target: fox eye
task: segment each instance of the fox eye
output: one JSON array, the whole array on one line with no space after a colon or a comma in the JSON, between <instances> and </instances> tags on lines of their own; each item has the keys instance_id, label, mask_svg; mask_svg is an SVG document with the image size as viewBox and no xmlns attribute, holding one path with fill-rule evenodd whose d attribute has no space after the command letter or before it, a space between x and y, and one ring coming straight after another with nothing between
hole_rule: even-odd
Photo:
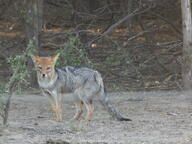
<instances>
[{"instance_id":1,"label":"fox eye","mask_svg":"<svg viewBox=\"0 0 192 144\"><path fill-rule=\"evenodd\" d=\"M48 67L45 69L49 70L52 68Z\"/></svg>"},{"instance_id":2,"label":"fox eye","mask_svg":"<svg viewBox=\"0 0 192 144\"><path fill-rule=\"evenodd\" d=\"M43 68L40 66L38 66L38 69L41 70Z\"/></svg>"}]
</instances>

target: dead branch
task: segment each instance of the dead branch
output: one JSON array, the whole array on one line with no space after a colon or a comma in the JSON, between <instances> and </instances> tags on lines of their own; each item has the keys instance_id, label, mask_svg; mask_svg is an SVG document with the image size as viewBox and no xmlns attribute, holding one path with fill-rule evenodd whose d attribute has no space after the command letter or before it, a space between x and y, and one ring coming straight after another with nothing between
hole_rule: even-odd
<instances>
[{"instance_id":1,"label":"dead branch","mask_svg":"<svg viewBox=\"0 0 192 144\"><path fill-rule=\"evenodd\" d=\"M184 43L181 42L179 43L178 44L171 47L170 47L164 51L159 53L158 55L154 56L149 59L143 62L146 63L161 55L166 53L175 48L182 45Z\"/></svg>"},{"instance_id":2,"label":"dead branch","mask_svg":"<svg viewBox=\"0 0 192 144\"><path fill-rule=\"evenodd\" d=\"M154 29L150 28L150 29L142 31L143 32L140 32L133 36L128 39L127 41L130 41L135 39L143 35L152 31L154 31L158 29L159 28Z\"/></svg>"},{"instance_id":3,"label":"dead branch","mask_svg":"<svg viewBox=\"0 0 192 144\"><path fill-rule=\"evenodd\" d=\"M59 47L64 47L66 45L64 44L56 44L54 43L48 42L44 44L41 44L42 47L48 47L46 46L58 48Z\"/></svg>"},{"instance_id":4,"label":"dead branch","mask_svg":"<svg viewBox=\"0 0 192 144\"><path fill-rule=\"evenodd\" d=\"M123 18L121 19L117 22L109 27L108 29L97 36L92 40L88 43L88 47L90 47L91 44L96 41L100 39L108 34L114 29L121 24L130 18L131 18L136 15L141 14L149 10L151 8L147 8L143 10L142 10L139 8L137 9L130 14L128 14Z\"/></svg>"},{"instance_id":5,"label":"dead branch","mask_svg":"<svg viewBox=\"0 0 192 144\"><path fill-rule=\"evenodd\" d=\"M9 82L8 87L9 85L8 89L8 93L9 95L7 100L4 106L4 108L3 113L4 111L2 118L3 116L3 125L6 125L8 120L8 116L10 107L11 101L12 96L15 85L17 83L15 79L11 79ZM14 76L19 72L17 71L19 70L15 71L12 77L16 77Z\"/></svg>"},{"instance_id":6,"label":"dead branch","mask_svg":"<svg viewBox=\"0 0 192 144\"><path fill-rule=\"evenodd\" d=\"M155 16L159 18L164 21L171 26L173 30L177 33L177 36L178 34L180 38L182 38L182 34L181 30L176 27L173 23L164 17L156 13L151 11L150 13Z\"/></svg>"}]
</instances>

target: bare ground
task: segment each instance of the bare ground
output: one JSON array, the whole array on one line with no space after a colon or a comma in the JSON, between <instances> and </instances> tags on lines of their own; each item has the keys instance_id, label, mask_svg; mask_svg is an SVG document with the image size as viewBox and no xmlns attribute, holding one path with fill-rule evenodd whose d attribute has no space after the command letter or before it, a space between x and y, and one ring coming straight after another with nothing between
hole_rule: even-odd
<instances>
[{"instance_id":1,"label":"bare ground","mask_svg":"<svg viewBox=\"0 0 192 144\"><path fill-rule=\"evenodd\" d=\"M47 99L39 95L28 94L20 96L14 96L11 108L9 121L9 125L6 129L1 126L0 133L0 144L68 144L66 143L75 144L111 144L116 143L129 144L127 143L136 144L192 144L192 96L190 93L186 93L173 91L167 92L157 91L155 92L142 92L120 93L110 93L111 101L119 110L124 115L134 120L130 122L121 122L114 120L112 120L110 116L99 103L98 101L94 102L96 106L94 116L91 121L85 123L81 123L78 121L70 121L75 111L73 103L70 101L66 101L64 105L63 120L62 122L58 122L50 120L51 114Z\"/></svg>"}]
</instances>

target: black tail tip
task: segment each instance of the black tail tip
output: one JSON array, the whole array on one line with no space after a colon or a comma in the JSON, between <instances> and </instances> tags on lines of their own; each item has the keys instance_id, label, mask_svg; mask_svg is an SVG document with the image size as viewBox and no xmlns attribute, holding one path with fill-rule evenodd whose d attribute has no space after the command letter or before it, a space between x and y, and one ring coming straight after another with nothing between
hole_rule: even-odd
<instances>
[{"instance_id":1,"label":"black tail tip","mask_svg":"<svg viewBox=\"0 0 192 144\"><path fill-rule=\"evenodd\" d=\"M131 119L127 118L120 118L119 121L133 121Z\"/></svg>"}]
</instances>

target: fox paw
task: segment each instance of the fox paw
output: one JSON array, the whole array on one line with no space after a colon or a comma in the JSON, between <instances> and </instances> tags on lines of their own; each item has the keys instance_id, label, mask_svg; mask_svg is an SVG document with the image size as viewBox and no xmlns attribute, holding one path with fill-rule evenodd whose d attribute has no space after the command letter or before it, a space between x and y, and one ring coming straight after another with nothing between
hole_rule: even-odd
<instances>
[{"instance_id":1,"label":"fox paw","mask_svg":"<svg viewBox=\"0 0 192 144\"><path fill-rule=\"evenodd\" d=\"M62 121L62 118L57 117L53 117L52 120L57 121Z\"/></svg>"}]
</instances>

